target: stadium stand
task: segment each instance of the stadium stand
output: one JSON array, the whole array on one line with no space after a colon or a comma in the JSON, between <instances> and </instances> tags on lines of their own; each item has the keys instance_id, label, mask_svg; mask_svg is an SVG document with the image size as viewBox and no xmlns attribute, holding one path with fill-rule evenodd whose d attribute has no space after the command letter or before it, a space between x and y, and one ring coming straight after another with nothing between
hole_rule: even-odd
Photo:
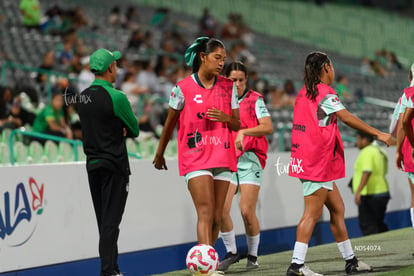
<instances>
[{"instance_id":1,"label":"stadium stand","mask_svg":"<svg viewBox=\"0 0 414 276\"><path fill-rule=\"evenodd\" d=\"M408 46L414 43L414 33L411 27L412 20L392 13L349 5L337 4L327 4L320 6L301 1L236 1L226 1L212 0L209 5L219 7L212 12L219 22L219 31L227 20L229 11L242 15L243 23L248 26L253 43L247 43L248 50L257 59L248 69L258 72L260 80L267 84L282 87L285 80L291 79L297 88L303 85L301 72L305 55L316 49L326 51L333 60L337 73L345 74L349 81L349 88L353 95L352 99L344 100L347 108L367 122L384 131L388 131L391 109L382 105L376 105L363 100L367 97L393 102L397 100L407 83L407 72L404 68L410 63L414 50ZM200 0L187 0L169 1L156 0L124 1L117 4L122 12L132 5L138 14L139 32L150 34L152 47L128 48L128 43L135 28L109 24L109 14L114 5L113 1L71 1L64 2L56 1L40 1L43 13L57 6L66 12L79 6L87 23L76 29L76 36L83 46L81 53L85 58L94 48L102 47L121 50L128 62L148 60L155 65L160 57L169 57L178 69L182 64L182 51L199 33L199 19L205 3ZM27 92L30 103L41 106L43 99L47 99L61 77L68 78L69 86L76 86L77 74L68 71L68 67L55 61L52 71L43 71L39 67L47 51L58 52L65 37L52 32L45 27L41 33L21 26L18 1L6 0L0 2L0 8L6 19L0 23L0 45L1 85L15 87L15 93ZM18 164L67 161L73 160L74 152L67 145L54 148L55 142L47 143L43 146L30 144L26 140L16 136L14 143L18 153L15 157ZM274 132L269 138L271 151L284 151L290 149L292 107L270 108L275 128ZM395 53L403 68L388 67L386 77L371 75L361 69L364 56L374 60L377 49L386 49ZM153 138L139 141L128 139L127 146L131 153L143 158L152 158L158 140ZM2 164L8 164L7 153L10 131L4 128L1 136ZM37 77L46 72L46 94L32 93L26 87L39 88ZM355 133L340 123L345 147L353 146ZM174 139L167 149L168 158L177 157L177 145ZM162 45L164 40L173 40L177 47L174 52L167 52ZM229 50L238 41L224 40ZM84 154L79 150L79 159L84 161ZM157 71L161 78L164 83L166 76ZM266 86L261 93L267 93Z\"/></svg>"}]
</instances>

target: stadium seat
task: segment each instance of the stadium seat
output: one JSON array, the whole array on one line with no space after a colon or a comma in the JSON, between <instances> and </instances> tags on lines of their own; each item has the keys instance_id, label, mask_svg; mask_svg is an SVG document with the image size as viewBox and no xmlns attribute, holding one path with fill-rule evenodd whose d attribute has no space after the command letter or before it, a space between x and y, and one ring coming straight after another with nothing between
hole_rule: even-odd
<instances>
[{"instance_id":1,"label":"stadium seat","mask_svg":"<svg viewBox=\"0 0 414 276\"><path fill-rule=\"evenodd\" d=\"M60 142L58 148L59 151L58 154L62 159L63 162L69 162L74 161L74 152L73 147L71 144L64 142Z\"/></svg>"},{"instance_id":2,"label":"stadium seat","mask_svg":"<svg viewBox=\"0 0 414 276\"><path fill-rule=\"evenodd\" d=\"M62 161L64 161L63 160L62 156L59 156L59 151L58 146L54 141L48 140L47 140L44 145L44 152L48 162L51 163Z\"/></svg>"},{"instance_id":3,"label":"stadium seat","mask_svg":"<svg viewBox=\"0 0 414 276\"><path fill-rule=\"evenodd\" d=\"M22 142L18 141L16 141L13 146L15 163L16 165L20 165L27 164L28 160L28 149Z\"/></svg>"},{"instance_id":4,"label":"stadium seat","mask_svg":"<svg viewBox=\"0 0 414 276\"><path fill-rule=\"evenodd\" d=\"M46 155L45 157L43 147L41 143L37 141L31 141L29 145L28 154L28 160L27 160L29 164L44 163L48 162L47 161Z\"/></svg>"},{"instance_id":5,"label":"stadium seat","mask_svg":"<svg viewBox=\"0 0 414 276\"><path fill-rule=\"evenodd\" d=\"M8 144L1 142L0 143L0 163L3 165L9 165L10 163L10 152Z\"/></svg>"}]
</instances>

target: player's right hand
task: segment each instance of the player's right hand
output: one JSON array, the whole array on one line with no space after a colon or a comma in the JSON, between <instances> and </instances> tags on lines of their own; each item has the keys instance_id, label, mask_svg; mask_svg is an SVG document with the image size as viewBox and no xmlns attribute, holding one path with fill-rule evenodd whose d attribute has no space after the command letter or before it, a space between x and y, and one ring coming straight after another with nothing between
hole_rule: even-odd
<instances>
[{"instance_id":1,"label":"player's right hand","mask_svg":"<svg viewBox=\"0 0 414 276\"><path fill-rule=\"evenodd\" d=\"M159 154L156 154L152 163L153 163L155 168L159 170L164 170L162 169L168 170L168 168L167 168L164 156Z\"/></svg>"},{"instance_id":2,"label":"player's right hand","mask_svg":"<svg viewBox=\"0 0 414 276\"><path fill-rule=\"evenodd\" d=\"M399 151L397 151L396 154L396 165L398 169L403 170L402 164L403 158L403 156L401 152Z\"/></svg>"},{"instance_id":3,"label":"player's right hand","mask_svg":"<svg viewBox=\"0 0 414 276\"><path fill-rule=\"evenodd\" d=\"M383 142L388 146L390 146L392 143L392 136L390 134L381 132L377 137L377 139Z\"/></svg>"}]
</instances>

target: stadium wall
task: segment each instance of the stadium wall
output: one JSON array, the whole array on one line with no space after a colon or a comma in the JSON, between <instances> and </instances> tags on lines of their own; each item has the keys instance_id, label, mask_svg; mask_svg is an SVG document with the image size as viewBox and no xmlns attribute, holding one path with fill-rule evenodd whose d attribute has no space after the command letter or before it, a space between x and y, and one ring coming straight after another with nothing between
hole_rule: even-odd
<instances>
[{"instance_id":1,"label":"stadium wall","mask_svg":"<svg viewBox=\"0 0 414 276\"><path fill-rule=\"evenodd\" d=\"M6 167L1 167L2 182L0 188L0 271L6 276L17 275L98 275L99 270L97 228L88 186L84 163L72 163ZM132 174L130 180L129 196L121 227L119 240L120 266L127 275L148 275L185 268L185 253L196 242L196 213L183 177L178 176L177 160L167 160L168 171L156 171L153 167L151 160L131 160ZM271 153L269 157L267 166L264 173L257 211L262 230L261 237L260 254L265 254L292 249L295 239L296 225L300 218L303 210L303 201L301 185L299 181L287 175L287 166L290 161L290 153ZM395 168L394 151L391 147L388 151L389 157L389 171L388 176L392 197L388 207L387 221L391 229L406 227L410 224L408 211L411 201L406 175ZM351 237L361 236L357 221L357 209L351 192L347 185L352 174L354 162L358 154L358 149L346 149L346 178L336 181L345 202L347 223ZM314 245L334 241L329 229L329 214L325 208L321 221L316 228L310 245ZM232 213L241 253L246 246L243 234L243 225L237 204L235 199ZM219 254L224 254L224 247L220 239L216 246Z\"/></svg>"}]
</instances>

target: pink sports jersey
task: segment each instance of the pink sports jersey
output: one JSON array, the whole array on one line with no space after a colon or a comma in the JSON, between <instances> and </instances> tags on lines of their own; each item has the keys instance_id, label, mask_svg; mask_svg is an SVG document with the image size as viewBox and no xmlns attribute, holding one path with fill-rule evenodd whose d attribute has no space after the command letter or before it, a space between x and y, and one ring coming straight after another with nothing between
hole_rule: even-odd
<instances>
[{"instance_id":1,"label":"pink sports jersey","mask_svg":"<svg viewBox=\"0 0 414 276\"><path fill-rule=\"evenodd\" d=\"M255 107L258 97L263 98L262 95L250 89L239 104L240 115L241 125L240 130L243 129L256 127L259 123L256 114ZM249 151L253 151L258 157L262 167L264 169L266 163L268 147L268 142L265 135L260 137L254 136L249 136L245 135L243 141L244 151L237 150L236 154L237 158L241 156L244 152ZM233 132L235 140L238 132Z\"/></svg>"},{"instance_id":2,"label":"pink sports jersey","mask_svg":"<svg viewBox=\"0 0 414 276\"><path fill-rule=\"evenodd\" d=\"M412 158L411 152L412 152L411 146L407 138L405 136L401 150L403 155L403 159L404 169L405 172L414 172L414 164ZM407 100L411 98L412 102L414 99L414 87L410 87L403 90L406 96ZM414 121L411 121L412 126L414 127Z\"/></svg>"},{"instance_id":3,"label":"pink sports jersey","mask_svg":"<svg viewBox=\"0 0 414 276\"><path fill-rule=\"evenodd\" d=\"M318 181L323 182L335 180L345 176L344 152L341 137L338 128L336 114L331 114L330 123L326 126L319 126L319 119L317 118L318 104L329 94L337 95L335 91L330 87L322 83L317 85L319 93L313 101L306 97L306 90L305 85L299 92L294 107L292 137L291 159L289 169L289 175L295 177L312 181Z\"/></svg>"},{"instance_id":4,"label":"pink sports jersey","mask_svg":"<svg viewBox=\"0 0 414 276\"><path fill-rule=\"evenodd\" d=\"M232 138L231 132L226 123L219 122L215 122L207 118L206 112L214 107L222 111L231 116L232 112L231 104L232 96L233 82L229 79L218 76L215 84L212 88L208 89L199 86L191 76L177 83L183 93L185 100L184 108L181 112L177 126L178 132L178 141L179 151L178 158L180 175L184 175L190 172L198 170L221 167L226 167L233 171L237 171L237 162L234 141Z\"/></svg>"}]
</instances>

